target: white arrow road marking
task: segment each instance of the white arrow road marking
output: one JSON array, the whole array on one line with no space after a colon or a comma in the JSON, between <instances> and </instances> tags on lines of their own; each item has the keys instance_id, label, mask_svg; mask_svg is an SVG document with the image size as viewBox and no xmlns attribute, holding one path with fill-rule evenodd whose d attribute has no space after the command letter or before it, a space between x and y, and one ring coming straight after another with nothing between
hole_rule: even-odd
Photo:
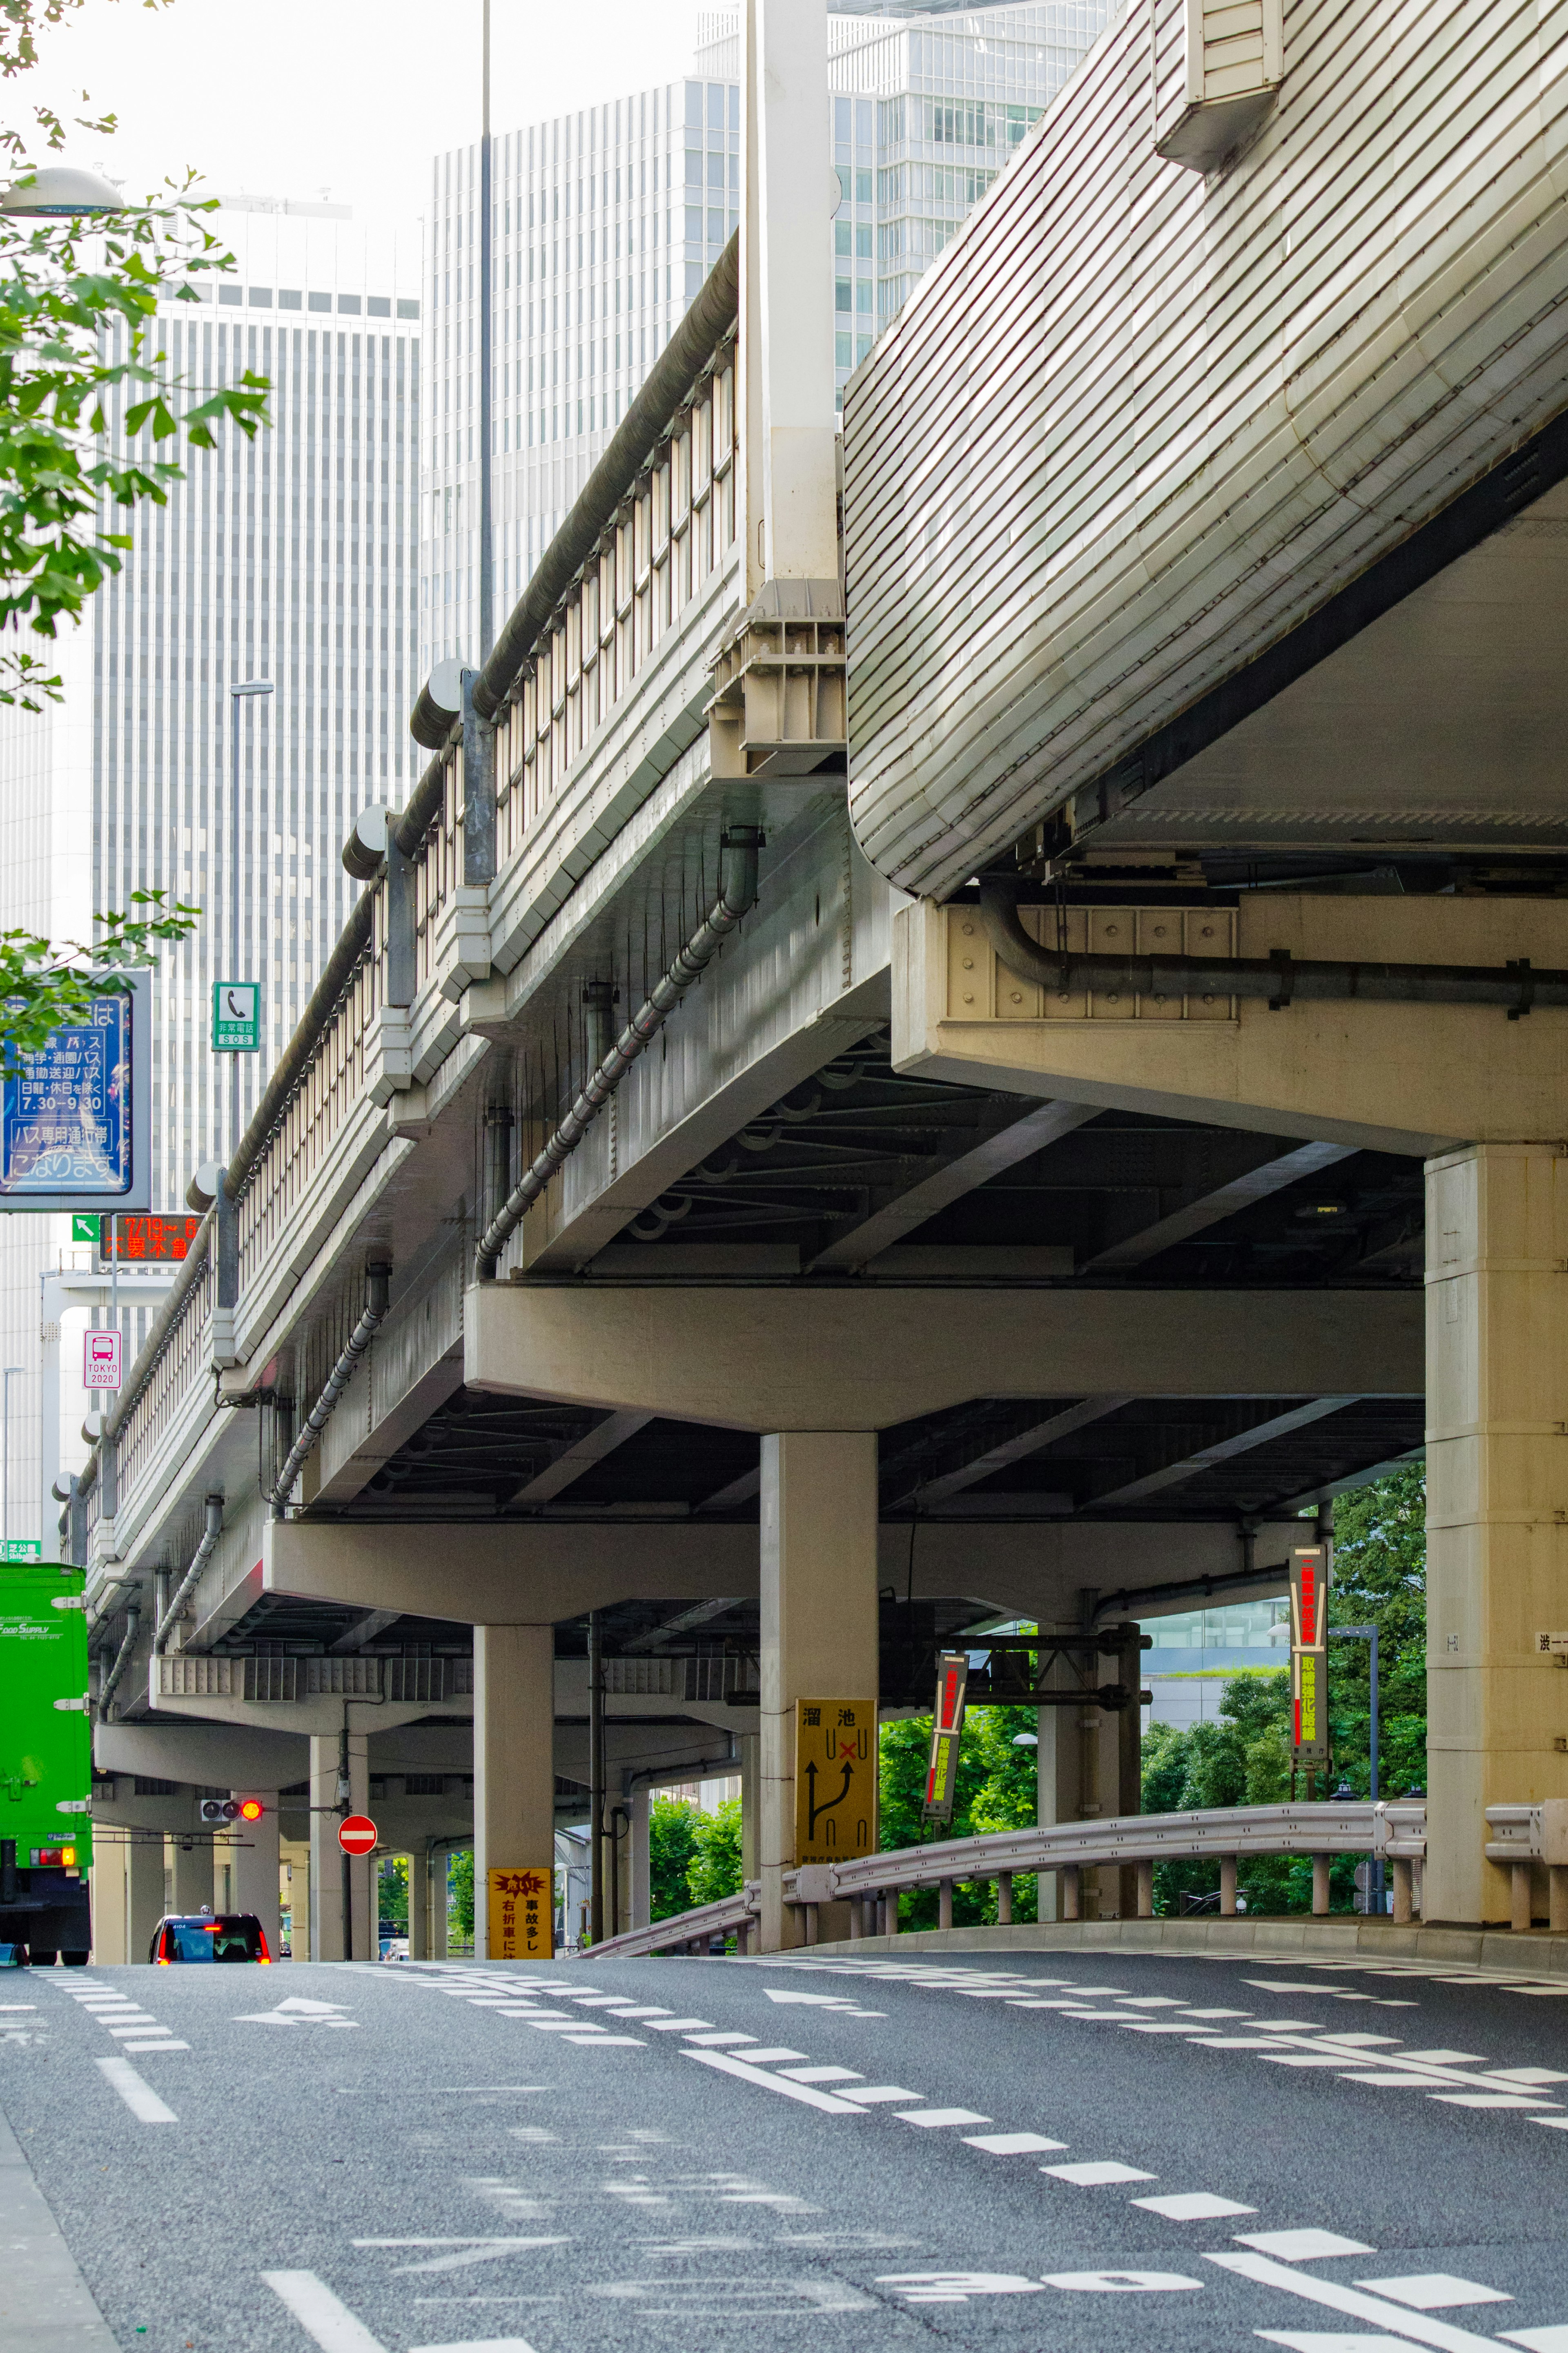
<instances>
[{"instance_id":1,"label":"white arrow road marking","mask_svg":"<svg viewBox=\"0 0 1568 2353\"><path fill-rule=\"evenodd\" d=\"M1233 2254L1207 2253L1204 2260L1261 2284L1278 2287L1289 2295L1322 2305L1385 2331L1438 2348L1440 2353L1478 2353L1478 2348L1495 2346L1495 2340L1461 2329L1447 2322L1415 2313L1354 2287L1295 2272L1258 2254Z\"/></svg>"},{"instance_id":2,"label":"white arrow road marking","mask_svg":"<svg viewBox=\"0 0 1568 2353\"><path fill-rule=\"evenodd\" d=\"M357 2029L359 2022L342 2014L341 2006L300 1997L289 1997L282 2000L269 2012L237 2014L234 2022L252 2022L288 2027L301 2025Z\"/></svg>"},{"instance_id":3,"label":"white arrow road marking","mask_svg":"<svg viewBox=\"0 0 1568 2353\"><path fill-rule=\"evenodd\" d=\"M822 2093L806 2084L801 2084L731 2057L723 2052L703 2049L686 2048L680 2055L830 2114L865 2115L864 2108L847 2099ZM978 2123L986 2119L973 2118Z\"/></svg>"},{"instance_id":4,"label":"white arrow road marking","mask_svg":"<svg viewBox=\"0 0 1568 2353\"><path fill-rule=\"evenodd\" d=\"M96 2063L135 2116L145 2123L174 2123L179 2119L128 2061L121 2057L98 2059Z\"/></svg>"},{"instance_id":5,"label":"white arrow road marking","mask_svg":"<svg viewBox=\"0 0 1568 2353\"><path fill-rule=\"evenodd\" d=\"M507 2259L521 2251L572 2243L568 2236L554 2237L356 2239L352 2242L356 2248L379 2248L403 2250L438 2248L449 2251L424 2261L395 2266L395 2275L442 2273L482 2263Z\"/></svg>"}]
</instances>

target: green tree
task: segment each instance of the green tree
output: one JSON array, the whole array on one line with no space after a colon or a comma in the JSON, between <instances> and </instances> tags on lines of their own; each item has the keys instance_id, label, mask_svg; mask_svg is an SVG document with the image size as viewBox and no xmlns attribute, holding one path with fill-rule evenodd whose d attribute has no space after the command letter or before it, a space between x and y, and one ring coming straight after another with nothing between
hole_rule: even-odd
<instances>
[{"instance_id":1,"label":"green tree","mask_svg":"<svg viewBox=\"0 0 1568 2353\"><path fill-rule=\"evenodd\" d=\"M408 1861L406 1857L389 1857L383 1860L378 1875L378 1920L383 1928L399 1936L406 1936L408 1929Z\"/></svg>"},{"instance_id":2,"label":"green tree","mask_svg":"<svg viewBox=\"0 0 1568 2353\"><path fill-rule=\"evenodd\" d=\"M101 937L91 945L70 942L57 944L20 928L0 933L0 1081L19 1075L26 1057L41 1050L58 1029L90 1020L92 997L123 987L118 975L127 966L148 966L155 961L153 941L179 941L194 929L200 909L177 902L165 911L163 892L132 892L132 904L153 912L134 917L113 912L93 920L103 928Z\"/></svg>"},{"instance_id":3,"label":"green tree","mask_svg":"<svg viewBox=\"0 0 1568 2353\"><path fill-rule=\"evenodd\" d=\"M453 1852L450 1858L448 1875L448 1931L471 1943L474 1936L475 1919L475 1866L473 1848L461 1848Z\"/></svg>"},{"instance_id":4,"label":"green tree","mask_svg":"<svg viewBox=\"0 0 1568 2353\"><path fill-rule=\"evenodd\" d=\"M696 1852L696 1824L700 1810L690 1801L659 1793L650 1800L649 1820L651 1917L658 1921L690 1908L689 1873Z\"/></svg>"},{"instance_id":5,"label":"green tree","mask_svg":"<svg viewBox=\"0 0 1568 2353\"><path fill-rule=\"evenodd\" d=\"M721 1802L713 1814L699 1814L691 1828L692 1853L688 1869L689 1902L695 1906L712 1903L739 1893L742 1884L742 1820L741 1798L736 1797Z\"/></svg>"},{"instance_id":6,"label":"green tree","mask_svg":"<svg viewBox=\"0 0 1568 2353\"><path fill-rule=\"evenodd\" d=\"M1036 1711L1027 1707L982 1707L968 1712L962 1735L952 1821L948 1826L928 1827L921 1819L931 1735L930 1716L882 1725L879 1754L880 1845L883 1852L1032 1824L1037 1818L1037 1750L1014 1746L1016 1734L1036 1732ZM955 1925L981 1925L997 1917L994 1881L955 1883L952 1912ZM939 1892L931 1887L902 1892L900 1898L900 1923L906 1929L937 1926ZM1036 1894L1032 1876L1015 1883L1014 1917L1023 1921L1035 1917Z\"/></svg>"}]
</instances>

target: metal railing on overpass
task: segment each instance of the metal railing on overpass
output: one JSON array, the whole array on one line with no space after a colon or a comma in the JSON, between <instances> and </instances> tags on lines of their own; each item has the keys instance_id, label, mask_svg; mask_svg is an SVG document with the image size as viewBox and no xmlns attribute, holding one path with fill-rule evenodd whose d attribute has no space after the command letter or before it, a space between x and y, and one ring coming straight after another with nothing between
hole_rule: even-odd
<instances>
[{"instance_id":1,"label":"metal railing on overpass","mask_svg":"<svg viewBox=\"0 0 1568 2353\"><path fill-rule=\"evenodd\" d=\"M942 1926L952 1926L952 1890L957 1883L996 1882L999 1921L1011 1921L1013 1880L1020 1873L1058 1873L1061 1918L1080 1917L1083 1870L1131 1867L1136 1876L1136 1916L1152 1918L1155 1862L1216 1860L1220 1866L1220 1910L1226 1917L1237 1912L1237 1866L1241 1860L1306 1855L1313 1861L1313 1912L1329 1910L1329 1865L1338 1854L1367 1855L1388 1862L1392 1868L1394 1921L1409 1921L1415 1902L1415 1875L1426 1852L1426 1801L1408 1799L1376 1803L1360 1800L1218 1809L1043 1826L951 1840L785 1872L783 1900L804 1910L805 1944L816 1943L820 1905L848 1899L851 1937L895 1933L899 1893L936 1885ZM760 1911L760 1884L751 1881L734 1895L607 1939L590 1949L596 1957L706 1948L714 1937L735 1934L744 1950Z\"/></svg>"}]
</instances>

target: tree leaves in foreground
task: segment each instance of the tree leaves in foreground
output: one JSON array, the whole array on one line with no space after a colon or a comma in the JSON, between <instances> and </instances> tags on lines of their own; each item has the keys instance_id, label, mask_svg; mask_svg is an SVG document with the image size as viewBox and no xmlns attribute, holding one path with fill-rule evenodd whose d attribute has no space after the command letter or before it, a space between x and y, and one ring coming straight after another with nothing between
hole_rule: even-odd
<instances>
[{"instance_id":1,"label":"tree leaves in foreground","mask_svg":"<svg viewBox=\"0 0 1568 2353\"><path fill-rule=\"evenodd\" d=\"M109 993L123 993L127 984L118 976L124 968L148 965L153 960L153 941L182 941L194 928L201 909L178 902L165 909L163 891L132 892L132 904L154 911L142 917L113 912L94 918L105 935L90 947L78 943L54 944L22 928L0 933L0 1082L19 1076L26 1056L40 1051L58 1029L90 1021L93 997Z\"/></svg>"}]
</instances>

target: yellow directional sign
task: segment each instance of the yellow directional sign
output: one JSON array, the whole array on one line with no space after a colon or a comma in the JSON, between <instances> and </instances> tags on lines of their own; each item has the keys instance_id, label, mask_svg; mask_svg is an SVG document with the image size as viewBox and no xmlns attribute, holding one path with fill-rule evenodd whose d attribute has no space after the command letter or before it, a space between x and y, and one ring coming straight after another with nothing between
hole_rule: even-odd
<instances>
[{"instance_id":1,"label":"yellow directional sign","mask_svg":"<svg viewBox=\"0 0 1568 2353\"><path fill-rule=\"evenodd\" d=\"M798 1864L840 1862L876 1851L878 1812L878 1714L875 1700L799 1699L796 1704L795 1803L795 1862Z\"/></svg>"},{"instance_id":2,"label":"yellow directional sign","mask_svg":"<svg viewBox=\"0 0 1568 2353\"><path fill-rule=\"evenodd\" d=\"M492 1869L488 1872L489 1956L489 1959L551 1959L553 1953L552 1873L549 1870Z\"/></svg>"}]
</instances>

